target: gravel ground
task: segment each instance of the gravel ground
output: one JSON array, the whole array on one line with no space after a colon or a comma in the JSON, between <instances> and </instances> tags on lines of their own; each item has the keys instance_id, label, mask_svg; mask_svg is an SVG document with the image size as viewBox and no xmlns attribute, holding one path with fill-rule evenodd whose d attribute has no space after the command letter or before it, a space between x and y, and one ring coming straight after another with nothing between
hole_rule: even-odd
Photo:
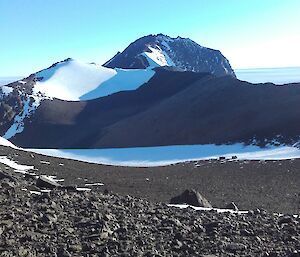
<instances>
[{"instance_id":1,"label":"gravel ground","mask_svg":"<svg viewBox=\"0 0 300 257\"><path fill-rule=\"evenodd\" d=\"M264 256L285 257L300 256L300 218L287 215L272 214L262 210L250 211L246 214L229 213L218 213L214 211L196 211L190 208L182 210L174 207L169 207L165 204L160 204L137 198L128 195L124 196L92 190L88 192L77 192L70 188L56 188L49 192L32 193L29 189L36 189L37 181L35 177L15 173L10 169L0 172L0 256L10 257L17 256L31 257L40 256L57 256L61 257L82 256L90 257L103 256L185 256Z\"/></svg>"},{"instance_id":2,"label":"gravel ground","mask_svg":"<svg viewBox=\"0 0 300 257\"><path fill-rule=\"evenodd\" d=\"M38 174L55 175L59 178L65 179L64 184L83 186L87 183L101 182L105 185L97 188L102 191L106 189L110 192L147 199L152 202L158 202L168 203L172 197L181 193L186 189L196 189L210 201L214 207L222 208L232 201L236 203L239 208L244 210L260 208L271 212L290 213L298 213L300 206L300 160L270 161L265 162L253 161L241 161L227 162L215 160L183 163L164 167L137 168L100 165L50 157L12 149L5 147L0 148L0 155L6 155L22 164L34 165Z\"/></svg>"}]
</instances>

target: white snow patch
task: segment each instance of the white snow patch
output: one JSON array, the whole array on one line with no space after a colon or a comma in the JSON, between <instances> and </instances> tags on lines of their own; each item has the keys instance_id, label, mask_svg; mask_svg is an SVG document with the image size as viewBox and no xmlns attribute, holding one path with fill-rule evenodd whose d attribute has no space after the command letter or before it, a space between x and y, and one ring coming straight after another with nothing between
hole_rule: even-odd
<instances>
[{"instance_id":1,"label":"white snow patch","mask_svg":"<svg viewBox=\"0 0 300 257\"><path fill-rule=\"evenodd\" d=\"M41 195L42 193L38 191L29 191L31 195L32 194Z\"/></svg>"},{"instance_id":2,"label":"white snow patch","mask_svg":"<svg viewBox=\"0 0 300 257\"><path fill-rule=\"evenodd\" d=\"M12 160L11 160L6 156L0 156L0 163L1 163L8 166L13 169L17 172L25 174L27 173L27 171L34 169L34 166L23 165L19 164Z\"/></svg>"},{"instance_id":3,"label":"white snow patch","mask_svg":"<svg viewBox=\"0 0 300 257\"><path fill-rule=\"evenodd\" d=\"M182 209L189 208L193 208L194 210L201 211L209 211L213 210L218 212L219 213L223 213L227 212L239 214L246 214L249 212L247 211L237 211L229 209L212 208L198 207L185 204L168 204L169 207L174 207Z\"/></svg>"},{"instance_id":4,"label":"white snow patch","mask_svg":"<svg viewBox=\"0 0 300 257\"><path fill-rule=\"evenodd\" d=\"M52 191L48 189L41 189L40 191L43 193L50 193Z\"/></svg>"},{"instance_id":5,"label":"white snow patch","mask_svg":"<svg viewBox=\"0 0 300 257\"><path fill-rule=\"evenodd\" d=\"M55 179L56 182L64 182L66 180L62 178L63 179Z\"/></svg>"},{"instance_id":6,"label":"white snow patch","mask_svg":"<svg viewBox=\"0 0 300 257\"><path fill-rule=\"evenodd\" d=\"M56 182L62 182L65 180L63 179L56 179L58 178L54 175L42 175L40 176L50 181L58 183Z\"/></svg>"},{"instance_id":7,"label":"white snow patch","mask_svg":"<svg viewBox=\"0 0 300 257\"><path fill-rule=\"evenodd\" d=\"M40 162L41 164L45 164L50 165L50 162L41 160Z\"/></svg>"},{"instance_id":8,"label":"white snow patch","mask_svg":"<svg viewBox=\"0 0 300 257\"><path fill-rule=\"evenodd\" d=\"M50 98L55 98L70 101L90 100L109 95L121 91L130 90L134 90L149 80L155 73L153 70L133 70L113 69L94 64L87 64L72 60L68 60L57 64L50 68L37 73L36 76L42 80L37 82L34 88L35 93L41 92L45 96Z\"/></svg>"},{"instance_id":9,"label":"white snow patch","mask_svg":"<svg viewBox=\"0 0 300 257\"><path fill-rule=\"evenodd\" d=\"M102 183L96 182L98 183L86 183L85 186L104 186L104 184Z\"/></svg>"},{"instance_id":10,"label":"white snow patch","mask_svg":"<svg viewBox=\"0 0 300 257\"><path fill-rule=\"evenodd\" d=\"M163 166L183 162L200 160L217 159L221 156L228 158L235 156L240 160L279 160L300 158L300 149L296 147L278 146L280 147L270 146L265 148L261 148L257 146L245 146L242 144L235 144L233 145L183 145L173 146L151 147L101 149L28 149L30 151L51 156L77 160L93 163L112 165L141 167L158 166Z\"/></svg>"},{"instance_id":11,"label":"white snow patch","mask_svg":"<svg viewBox=\"0 0 300 257\"><path fill-rule=\"evenodd\" d=\"M115 93L122 91L127 91L134 90L138 88L142 85L147 82L152 78L155 73L152 69L133 69L131 70L115 68L116 75L110 79L104 82L100 85L94 89L79 97L81 101L82 100L88 100L106 96Z\"/></svg>"},{"instance_id":12,"label":"white snow patch","mask_svg":"<svg viewBox=\"0 0 300 257\"><path fill-rule=\"evenodd\" d=\"M158 48L156 48L149 46L148 45L148 49L152 52L145 52L141 54L145 57L146 57L149 64L150 69L151 68L163 66L175 66L174 62L172 60L165 51L163 51L159 46L155 46Z\"/></svg>"},{"instance_id":13,"label":"white snow patch","mask_svg":"<svg viewBox=\"0 0 300 257\"><path fill-rule=\"evenodd\" d=\"M42 80L37 82L34 88L34 92L40 92L45 95L51 98L56 98L64 100L78 101L81 96L88 92L93 90L99 86L100 84L116 75L116 71L112 69L106 68L98 65L81 63L77 61L73 60L64 61L55 65L56 66L44 70L37 73L36 76Z\"/></svg>"},{"instance_id":14,"label":"white snow patch","mask_svg":"<svg viewBox=\"0 0 300 257\"><path fill-rule=\"evenodd\" d=\"M83 188L77 187L76 190L79 191L91 191L91 189L89 188Z\"/></svg>"},{"instance_id":15,"label":"white snow patch","mask_svg":"<svg viewBox=\"0 0 300 257\"><path fill-rule=\"evenodd\" d=\"M0 137L0 145L5 146L11 147L15 149L19 149L19 148L6 139L2 137Z\"/></svg>"}]
</instances>

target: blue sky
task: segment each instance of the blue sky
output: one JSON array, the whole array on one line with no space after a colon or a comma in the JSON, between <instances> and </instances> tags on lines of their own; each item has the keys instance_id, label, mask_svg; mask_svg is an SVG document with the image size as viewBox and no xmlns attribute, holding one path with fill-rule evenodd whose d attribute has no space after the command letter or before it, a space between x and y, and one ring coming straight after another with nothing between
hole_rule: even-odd
<instances>
[{"instance_id":1,"label":"blue sky","mask_svg":"<svg viewBox=\"0 0 300 257\"><path fill-rule=\"evenodd\" d=\"M223 54L227 57L234 68L275 67L300 66L300 0L191 0L187 1L175 0L170 1L162 0L141 1L137 0L30 0L0 0L0 76L26 75L47 67L53 63L69 57L88 62L102 63L111 57L119 50L123 50L129 43L144 35L162 33L172 36L189 37L201 45L221 50Z\"/></svg>"}]
</instances>

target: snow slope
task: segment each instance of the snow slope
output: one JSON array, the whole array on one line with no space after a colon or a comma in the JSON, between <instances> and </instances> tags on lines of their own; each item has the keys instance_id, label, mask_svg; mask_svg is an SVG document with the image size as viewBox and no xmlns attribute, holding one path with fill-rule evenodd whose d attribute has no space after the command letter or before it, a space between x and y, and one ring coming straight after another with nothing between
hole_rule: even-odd
<instances>
[{"instance_id":1,"label":"snow slope","mask_svg":"<svg viewBox=\"0 0 300 257\"><path fill-rule=\"evenodd\" d=\"M40 92L47 97L52 98L56 98L69 101L89 100L115 93L119 91L129 90L133 90L137 88L148 81L155 73L152 69L144 70L131 70L127 71L125 70L108 68L94 64L87 64L71 59L67 59L37 73L36 76L39 80L34 87L34 91L36 94Z\"/></svg>"},{"instance_id":2,"label":"snow slope","mask_svg":"<svg viewBox=\"0 0 300 257\"><path fill-rule=\"evenodd\" d=\"M300 149L295 147L287 147L283 146L279 147L274 147L260 148L257 146L245 146L242 144L236 144L232 145L186 145L174 146L152 147L101 149L74 149L70 150L58 149L28 149L29 151L52 156L78 160L94 163L98 163L111 165L130 166L138 166L142 167L153 166L161 166L188 161L208 159L215 159L221 156L231 158L232 156L236 156L240 159L251 160L279 160L296 158L300 158Z\"/></svg>"},{"instance_id":3,"label":"snow slope","mask_svg":"<svg viewBox=\"0 0 300 257\"><path fill-rule=\"evenodd\" d=\"M6 156L0 156L0 163L1 163L10 167L16 171L17 172L24 173L24 174L29 170L35 169L34 168L34 166L23 165L19 164L14 161L10 159Z\"/></svg>"},{"instance_id":4,"label":"snow slope","mask_svg":"<svg viewBox=\"0 0 300 257\"><path fill-rule=\"evenodd\" d=\"M6 146L14 148L18 148L16 146L6 139L2 137L0 137L0 145L2 146Z\"/></svg>"},{"instance_id":5,"label":"snow slope","mask_svg":"<svg viewBox=\"0 0 300 257\"><path fill-rule=\"evenodd\" d=\"M138 88L145 83L150 80L155 73L152 69L142 69L128 70L115 68L116 75L104 82L99 86L83 95L78 98L81 100L88 100L109 95L118 92L123 91L134 90Z\"/></svg>"}]
</instances>

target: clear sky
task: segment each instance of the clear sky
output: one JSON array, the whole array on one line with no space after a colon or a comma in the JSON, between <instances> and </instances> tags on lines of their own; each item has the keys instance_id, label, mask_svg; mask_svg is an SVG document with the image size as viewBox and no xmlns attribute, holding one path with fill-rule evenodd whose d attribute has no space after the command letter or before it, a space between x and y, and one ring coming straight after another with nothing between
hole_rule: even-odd
<instances>
[{"instance_id":1,"label":"clear sky","mask_svg":"<svg viewBox=\"0 0 300 257\"><path fill-rule=\"evenodd\" d=\"M0 76L28 75L39 70L47 67L53 63L69 57L89 62L103 63L110 58L119 50L123 50L129 43L144 35L162 33L175 37L179 36L191 38L201 45L221 50L234 68L273 67L281 67L300 66L300 0L171 0L153 0L147 1L131 0L0 0Z\"/></svg>"}]
</instances>

